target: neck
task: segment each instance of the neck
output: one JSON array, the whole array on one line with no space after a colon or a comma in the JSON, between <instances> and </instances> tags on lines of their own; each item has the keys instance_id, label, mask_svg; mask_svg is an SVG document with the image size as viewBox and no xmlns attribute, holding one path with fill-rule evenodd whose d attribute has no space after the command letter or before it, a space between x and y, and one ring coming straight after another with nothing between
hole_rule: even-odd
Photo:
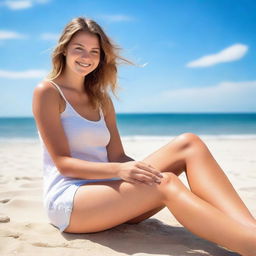
<instances>
[{"instance_id":1,"label":"neck","mask_svg":"<svg viewBox=\"0 0 256 256\"><path fill-rule=\"evenodd\" d=\"M60 82L60 83L73 90L79 92L84 92L84 76L80 76L72 72L72 74L71 75L69 70L64 70L61 75L57 78Z\"/></svg>"}]
</instances>

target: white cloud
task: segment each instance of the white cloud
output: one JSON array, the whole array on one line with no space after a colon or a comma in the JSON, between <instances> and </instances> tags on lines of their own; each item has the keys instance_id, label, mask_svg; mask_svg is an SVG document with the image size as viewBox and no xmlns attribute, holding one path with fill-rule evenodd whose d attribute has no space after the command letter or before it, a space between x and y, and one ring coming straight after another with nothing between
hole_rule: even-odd
<instances>
[{"instance_id":1,"label":"white cloud","mask_svg":"<svg viewBox=\"0 0 256 256\"><path fill-rule=\"evenodd\" d=\"M102 15L99 17L106 21L111 22L122 22L131 21L135 19L130 16L119 14L115 14L117 15Z\"/></svg>"},{"instance_id":2,"label":"white cloud","mask_svg":"<svg viewBox=\"0 0 256 256\"><path fill-rule=\"evenodd\" d=\"M9 9L13 10L26 9L32 7L32 2L28 0L18 1L13 1L7 0L6 2L5 0L5 4Z\"/></svg>"},{"instance_id":3,"label":"white cloud","mask_svg":"<svg viewBox=\"0 0 256 256\"><path fill-rule=\"evenodd\" d=\"M164 91L154 95L154 97L140 101L139 105L150 111L154 112L159 110L169 112L248 112L256 111L256 103L255 99L256 91L256 81L246 81L242 82L222 82L216 85L203 87L186 88Z\"/></svg>"},{"instance_id":4,"label":"white cloud","mask_svg":"<svg viewBox=\"0 0 256 256\"><path fill-rule=\"evenodd\" d=\"M18 10L27 9L32 7L36 4L45 4L49 2L51 0L6 0L2 2L1 5L3 5L12 10Z\"/></svg>"},{"instance_id":5,"label":"white cloud","mask_svg":"<svg viewBox=\"0 0 256 256\"><path fill-rule=\"evenodd\" d=\"M51 33L44 33L40 35L40 38L43 40L50 40L48 41L54 40L58 40L59 36L59 34Z\"/></svg>"},{"instance_id":6,"label":"white cloud","mask_svg":"<svg viewBox=\"0 0 256 256\"><path fill-rule=\"evenodd\" d=\"M240 59L246 54L248 50L248 46L247 45L239 44L235 44L217 53L209 55L204 56L196 60L189 62L186 66L191 68L198 67L206 67L215 65L219 63L235 61Z\"/></svg>"},{"instance_id":7,"label":"white cloud","mask_svg":"<svg viewBox=\"0 0 256 256\"><path fill-rule=\"evenodd\" d=\"M20 71L16 71L0 70L0 78L15 79L27 79L36 78L40 78L44 77L47 73L47 71L45 70L32 70Z\"/></svg>"},{"instance_id":8,"label":"white cloud","mask_svg":"<svg viewBox=\"0 0 256 256\"><path fill-rule=\"evenodd\" d=\"M52 0L34 0L35 3L41 4L45 4L50 2Z\"/></svg>"},{"instance_id":9,"label":"white cloud","mask_svg":"<svg viewBox=\"0 0 256 256\"><path fill-rule=\"evenodd\" d=\"M17 33L18 32L4 30L0 30L0 40L13 39L22 39L27 37L26 35Z\"/></svg>"}]
</instances>

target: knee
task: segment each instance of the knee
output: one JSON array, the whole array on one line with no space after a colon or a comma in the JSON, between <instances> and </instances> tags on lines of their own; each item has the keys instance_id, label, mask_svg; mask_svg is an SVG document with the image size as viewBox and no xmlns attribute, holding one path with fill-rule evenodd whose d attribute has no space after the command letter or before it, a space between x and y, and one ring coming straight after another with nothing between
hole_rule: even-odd
<instances>
[{"instance_id":1,"label":"knee","mask_svg":"<svg viewBox=\"0 0 256 256\"><path fill-rule=\"evenodd\" d=\"M181 191L181 187L180 184L181 182L177 175L171 172L162 172L163 177L161 180L161 184L158 185L158 188L162 195L162 198L165 199L168 197L169 199L173 194L173 196L177 196Z\"/></svg>"},{"instance_id":2,"label":"knee","mask_svg":"<svg viewBox=\"0 0 256 256\"><path fill-rule=\"evenodd\" d=\"M196 142L201 142L201 138L197 135L193 133L184 133L176 137L181 143L190 145L193 144L198 143Z\"/></svg>"},{"instance_id":3,"label":"knee","mask_svg":"<svg viewBox=\"0 0 256 256\"><path fill-rule=\"evenodd\" d=\"M179 150L184 150L188 149L192 147L193 148L198 147L202 147L204 144L200 137L198 135L191 133L184 133L180 135L179 135L175 138L175 142L177 143Z\"/></svg>"}]
</instances>

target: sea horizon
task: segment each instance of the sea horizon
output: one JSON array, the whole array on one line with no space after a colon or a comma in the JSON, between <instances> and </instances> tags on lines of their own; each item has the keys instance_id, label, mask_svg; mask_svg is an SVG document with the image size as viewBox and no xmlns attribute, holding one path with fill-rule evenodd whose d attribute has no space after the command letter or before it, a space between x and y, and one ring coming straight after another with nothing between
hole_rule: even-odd
<instances>
[{"instance_id":1,"label":"sea horizon","mask_svg":"<svg viewBox=\"0 0 256 256\"><path fill-rule=\"evenodd\" d=\"M163 139L173 137L186 132L191 132L206 138L233 139L252 139L256 138L256 113L247 112L239 113L169 113L165 112L155 113L146 112L148 113L116 113L118 129L121 137L126 140L143 139ZM15 140L19 139L24 140L38 140L38 134L36 124L33 116L18 117L11 116L7 117L0 117L0 140Z\"/></svg>"}]
</instances>

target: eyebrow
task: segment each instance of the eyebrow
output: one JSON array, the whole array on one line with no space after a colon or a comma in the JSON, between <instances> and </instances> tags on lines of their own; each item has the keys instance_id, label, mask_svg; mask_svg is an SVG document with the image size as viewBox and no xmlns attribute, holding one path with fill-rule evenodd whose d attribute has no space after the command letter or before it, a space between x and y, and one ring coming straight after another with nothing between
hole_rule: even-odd
<instances>
[{"instance_id":1,"label":"eyebrow","mask_svg":"<svg viewBox=\"0 0 256 256\"><path fill-rule=\"evenodd\" d=\"M77 45L85 47L84 46L84 45L79 43L74 43L71 45ZM98 47L92 47L92 49L101 49Z\"/></svg>"}]
</instances>

